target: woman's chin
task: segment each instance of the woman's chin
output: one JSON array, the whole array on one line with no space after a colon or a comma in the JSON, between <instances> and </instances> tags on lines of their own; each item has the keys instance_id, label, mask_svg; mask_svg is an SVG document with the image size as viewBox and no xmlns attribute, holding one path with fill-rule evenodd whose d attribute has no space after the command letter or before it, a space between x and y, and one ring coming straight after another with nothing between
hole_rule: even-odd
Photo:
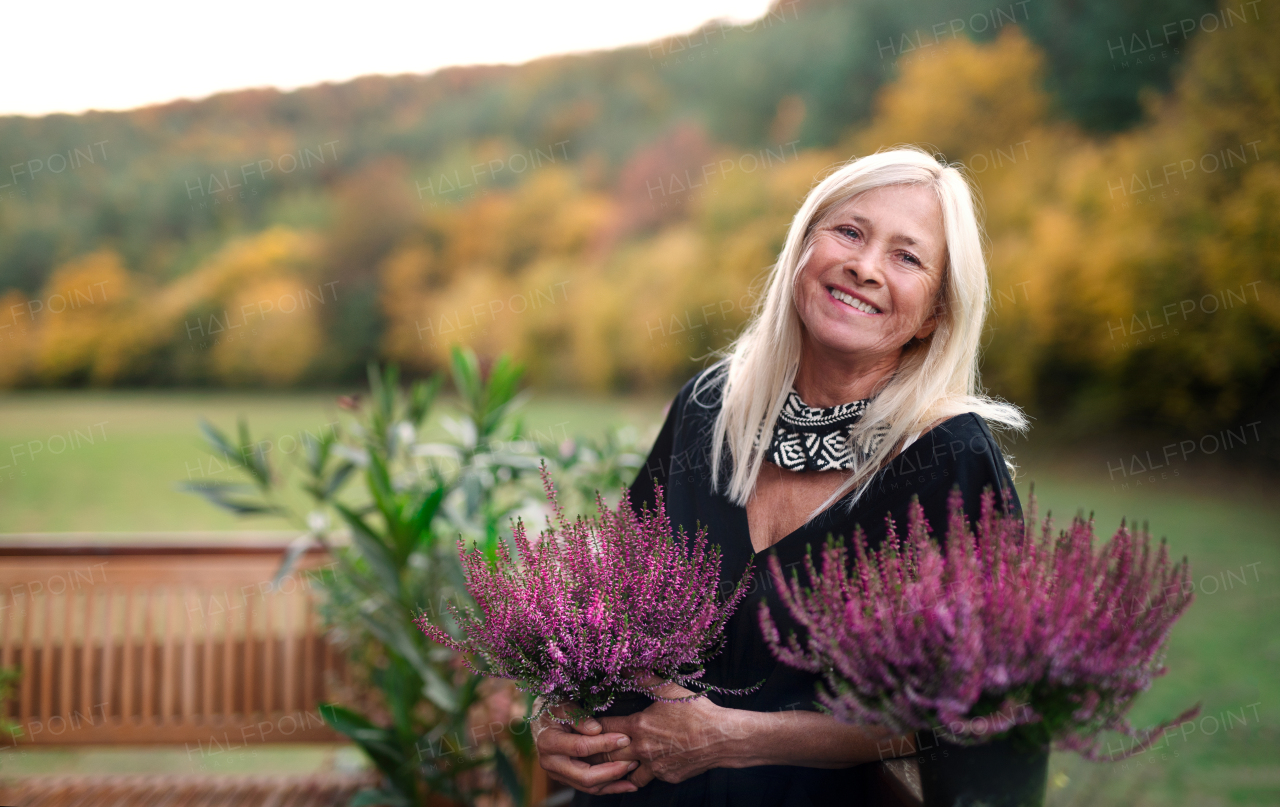
<instances>
[{"instance_id":1,"label":"woman's chin","mask_svg":"<svg viewBox=\"0 0 1280 807\"><path fill-rule=\"evenodd\" d=\"M852 356L877 355L884 352L885 341L880 334L869 334L861 332L852 332L846 328L833 333L813 333L814 341L823 348L831 352Z\"/></svg>"}]
</instances>

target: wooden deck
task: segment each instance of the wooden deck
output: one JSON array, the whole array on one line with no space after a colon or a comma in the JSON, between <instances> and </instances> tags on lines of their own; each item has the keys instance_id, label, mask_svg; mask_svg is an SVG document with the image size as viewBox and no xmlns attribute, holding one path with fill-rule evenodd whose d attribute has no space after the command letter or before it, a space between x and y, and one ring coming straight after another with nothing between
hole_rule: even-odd
<instances>
[{"instance_id":1,"label":"wooden deck","mask_svg":"<svg viewBox=\"0 0 1280 807\"><path fill-rule=\"evenodd\" d=\"M157 776L89 776L29 778L0 787L0 802L8 807L344 807L358 789L371 781L368 776L320 774L303 776L257 776L235 777L207 775Z\"/></svg>"}]
</instances>

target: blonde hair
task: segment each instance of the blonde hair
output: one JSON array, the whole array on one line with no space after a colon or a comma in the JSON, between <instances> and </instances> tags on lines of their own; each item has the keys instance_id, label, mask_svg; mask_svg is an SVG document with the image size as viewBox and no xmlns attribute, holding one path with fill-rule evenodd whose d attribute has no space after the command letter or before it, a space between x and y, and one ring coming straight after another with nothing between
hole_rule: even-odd
<instances>
[{"instance_id":1,"label":"blonde hair","mask_svg":"<svg viewBox=\"0 0 1280 807\"><path fill-rule=\"evenodd\" d=\"M774 425L795 379L801 354L801 322L794 299L795 282L823 220L858 194L887 185L922 185L933 189L940 203L947 248L943 279L934 308L939 321L932 335L904 346L898 368L884 381L851 436L856 445L873 441L874 430L886 423L888 429L869 456L856 463L850 478L807 517L807 522L854 489L846 505L850 510L868 489L877 471L897 454L901 443L936 421L972 411L993 424L1025 432L1027 419L1017 407L981 393L978 368L981 335L989 301L989 285L973 190L955 165L944 165L918 147L900 147L871 154L841 165L812 189L794 217L779 258L769 272L765 295L756 301L750 321L733 343L711 354L721 356L696 382L690 396L696 398L700 387L721 383L722 401L711 434L711 484L719 491L726 446L733 459L727 494L732 502L744 507L753 492Z\"/></svg>"}]
</instances>

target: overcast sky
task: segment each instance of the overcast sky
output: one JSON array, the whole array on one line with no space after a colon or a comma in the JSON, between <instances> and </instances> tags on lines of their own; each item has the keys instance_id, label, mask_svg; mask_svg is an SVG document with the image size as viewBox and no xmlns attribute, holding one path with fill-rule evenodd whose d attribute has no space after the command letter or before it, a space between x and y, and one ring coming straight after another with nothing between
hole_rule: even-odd
<instances>
[{"instance_id":1,"label":"overcast sky","mask_svg":"<svg viewBox=\"0 0 1280 807\"><path fill-rule=\"evenodd\" d=\"M265 86L287 89L370 74L424 73L449 65L524 62L543 55L613 48L689 31L713 18L747 21L766 12L768 0L648 0L642 3L619 3L608 0L523 0L516 2L407 2L389 0L331 3L314 0L221 0L215 3L138 0L109 4L76 1L52 6L31 2L8 3L3 16L6 31L0 53L0 114L36 114L131 108L181 98L200 98L219 91Z\"/></svg>"}]
</instances>

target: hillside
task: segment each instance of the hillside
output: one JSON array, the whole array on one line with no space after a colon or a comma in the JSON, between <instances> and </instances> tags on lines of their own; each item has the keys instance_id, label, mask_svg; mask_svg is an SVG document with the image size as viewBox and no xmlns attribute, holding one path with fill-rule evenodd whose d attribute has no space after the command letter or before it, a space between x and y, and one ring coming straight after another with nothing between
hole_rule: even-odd
<instances>
[{"instance_id":1,"label":"hillside","mask_svg":"<svg viewBox=\"0 0 1280 807\"><path fill-rule=\"evenodd\" d=\"M848 157L903 142L923 144L965 168L984 199L993 290L984 379L991 389L1066 429L1089 434L1127 424L1161 439L1242 433L1280 406L1280 268L1275 247L1280 203L1277 19L1256 5L1025 2L993 7L962 3L790 2L748 27L708 27L646 46L542 60L521 66L450 69L428 76L373 77L288 92L253 90L117 113L0 119L0 151L11 166L0 190L0 386L310 386L352 381L371 357L397 361L414 373L440 367L450 343L462 340L486 354L511 349L542 388L623 391L669 389L740 329L800 199L823 173Z\"/></svg>"}]
</instances>

